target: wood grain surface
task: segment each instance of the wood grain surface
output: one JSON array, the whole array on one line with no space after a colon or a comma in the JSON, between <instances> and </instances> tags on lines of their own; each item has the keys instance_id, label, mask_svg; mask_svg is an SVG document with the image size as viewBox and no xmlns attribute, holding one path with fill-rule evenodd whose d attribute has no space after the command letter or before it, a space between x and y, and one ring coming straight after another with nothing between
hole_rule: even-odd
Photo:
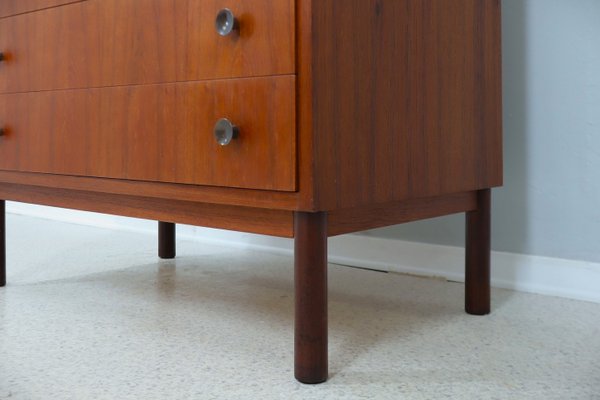
<instances>
[{"instance_id":1,"label":"wood grain surface","mask_svg":"<svg viewBox=\"0 0 600 400\"><path fill-rule=\"evenodd\" d=\"M49 188L59 188L116 195L134 195L153 198L166 199L176 199L194 202L235 205L259 208L273 208L287 210L298 210L298 192L292 192L257 190L226 187L191 185L157 182L125 180L79 176L60 175L44 173L35 173L0 170L0 183L8 183Z\"/></svg>"},{"instance_id":2,"label":"wood grain surface","mask_svg":"<svg viewBox=\"0 0 600 400\"><path fill-rule=\"evenodd\" d=\"M0 0L0 17L5 17L43 9L78 2L85 0Z\"/></svg>"},{"instance_id":3,"label":"wood grain surface","mask_svg":"<svg viewBox=\"0 0 600 400\"><path fill-rule=\"evenodd\" d=\"M0 95L0 110L7 132L0 140L0 169L22 171L177 183L291 191L295 190L295 101L293 76L276 77L92 89L10 94ZM214 124L221 118L227 118L240 127L240 137L227 146L219 146L213 135Z\"/></svg>"},{"instance_id":4,"label":"wood grain surface","mask_svg":"<svg viewBox=\"0 0 600 400\"><path fill-rule=\"evenodd\" d=\"M201 182L203 186L169 184L177 174L168 168L152 166L145 172L156 180L140 181L56 175L65 171L62 159L44 160L44 132L29 145L43 153L41 159L25 160L30 149L14 147L13 153L4 152L0 161L22 171L21 163L49 163L53 169L37 168L41 173L0 171L0 180L119 194L134 194L138 191L152 197L307 211L328 210L355 210L370 205L398 204L411 199L430 198L495 186L502 184L500 56L500 9L498 0L422 1L398 0L349 0L343 3L332 0L288 0L276 4L281 10L271 16L280 20L295 15L289 26L296 26L298 84L297 153L292 164L293 185L281 184L289 190L294 187L298 192L281 192L208 185L236 185L235 179L217 182L201 179L184 182ZM121 23L125 37L135 36L138 40L125 51L118 42L113 54L106 51L96 66L86 61L84 71L70 65L74 77L52 69L50 52L39 60L50 65L48 79L54 82L80 79L77 84L90 85L92 76L117 77L123 82L133 79L164 79L197 69L181 62L178 54L188 52L189 40L159 39L147 25L130 27L124 22L112 21L117 9L128 11L118 16L124 19L136 19L129 0L105 0L102 7L107 15L91 24L115 27ZM168 21L202 17L200 13L182 13L181 7L198 10L211 4L212 13L226 4L219 2L144 0L151 17L161 14L169 31L165 35L179 35L180 25ZM81 154L68 158L87 174L96 169L100 176L139 179L138 166L124 163L87 166L89 148ZM99 0L9 18L15 29L17 19L45 14L62 18L99 5ZM125 136L141 135L130 127L150 126L160 115L142 123L114 108ZM116 56L129 51L133 60L144 60L144 67L135 71L128 64L109 73ZM150 41L159 47L177 41L177 46L166 46L164 61L155 66L144 50ZM16 130L4 116L8 114L5 110L0 117L8 126L8 136L0 140L0 153L16 136ZM142 154L139 148L115 148L115 139L110 151ZM248 63L264 64L259 53L248 53ZM17 64L17 57L0 66L0 75ZM189 161L192 147L183 149L177 156ZM269 177L261 184L243 186L269 188ZM64 146L66 142L54 141L49 150ZM176 5L163 13L161 7L168 3ZM57 125L51 120L40 132ZM120 41L106 38L106 47ZM190 167L183 175L197 177ZM239 2L241 8L257 2ZM156 157L156 149L143 157ZM158 94L143 102L149 105ZM70 50L60 56L80 53ZM87 32L96 32L95 28L85 28ZM188 161L175 160L177 166ZM135 92L144 89L120 89ZM281 157L270 152L267 157ZM294 46L290 45L293 60ZM32 118L19 116L24 121Z\"/></svg>"},{"instance_id":5,"label":"wood grain surface","mask_svg":"<svg viewBox=\"0 0 600 400\"><path fill-rule=\"evenodd\" d=\"M172 199L165 199L149 198L138 196L120 196L74 190L68 190L57 188L36 187L2 183L0 187L0 199L52 206L124 216L200 226L284 237L293 237L293 212L278 210L211 204L183 201Z\"/></svg>"},{"instance_id":6,"label":"wood grain surface","mask_svg":"<svg viewBox=\"0 0 600 400\"><path fill-rule=\"evenodd\" d=\"M457 213L477 210L477 191L451 194L428 198L410 199L402 201L335 210L328 213L328 235L333 236L372 229Z\"/></svg>"},{"instance_id":7,"label":"wood grain surface","mask_svg":"<svg viewBox=\"0 0 600 400\"><path fill-rule=\"evenodd\" d=\"M304 6L312 8L310 25L305 21L301 27L308 25L312 33L308 44L304 34L299 35L303 50L301 64L311 62L312 66L299 68L300 92L311 96L312 115L306 116L306 105L300 114L302 140L311 134L314 168L308 168L313 175L312 204L313 209L328 210L475 190L502 184L502 145L500 0L421 1L407 0L299 0Z\"/></svg>"},{"instance_id":8,"label":"wood grain surface","mask_svg":"<svg viewBox=\"0 0 600 400\"><path fill-rule=\"evenodd\" d=\"M76 88L84 88L136 84L162 83L210 79L291 74L295 73L295 17L293 0L213 0L90 0L4 19L0 25L0 49L7 57L0 67L0 92L7 93ZM239 19L239 33L229 37L220 37L215 30L215 19L219 9L229 7Z\"/></svg>"}]
</instances>

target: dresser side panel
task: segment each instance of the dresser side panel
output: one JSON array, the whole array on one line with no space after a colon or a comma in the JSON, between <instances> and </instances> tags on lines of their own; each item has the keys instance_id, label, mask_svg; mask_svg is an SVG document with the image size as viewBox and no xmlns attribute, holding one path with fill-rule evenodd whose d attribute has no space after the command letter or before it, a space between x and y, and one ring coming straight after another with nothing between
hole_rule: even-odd
<instances>
[{"instance_id":1,"label":"dresser side panel","mask_svg":"<svg viewBox=\"0 0 600 400\"><path fill-rule=\"evenodd\" d=\"M312 3L312 108L315 167L316 209L329 210L470 191L502 185L501 69L500 0L375 0L324 0Z\"/></svg>"}]
</instances>

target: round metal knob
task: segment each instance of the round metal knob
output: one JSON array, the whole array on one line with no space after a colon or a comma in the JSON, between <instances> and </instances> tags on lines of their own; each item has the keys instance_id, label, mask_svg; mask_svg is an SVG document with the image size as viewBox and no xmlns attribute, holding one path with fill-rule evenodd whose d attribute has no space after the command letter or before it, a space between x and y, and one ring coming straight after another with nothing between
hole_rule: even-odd
<instances>
[{"instance_id":1,"label":"round metal knob","mask_svg":"<svg viewBox=\"0 0 600 400\"><path fill-rule=\"evenodd\" d=\"M214 128L214 135L218 143L222 146L228 145L235 139L239 136L239 128L233 124L228 119L224 118L219 120L216 124Z\"/></svg>"},{"instance_id":2,"label":"round metal knob","mask_svg":"<svg viewBox=\"0 0 600 400\"><path fill-rule=\"evenodd\" d=\"M227 36L238 30L239 24L233 13L230 9L225 8L225 9L220 10L216 17L215 26L218 34L222 36Z\"/></svg>"}]
</instances>

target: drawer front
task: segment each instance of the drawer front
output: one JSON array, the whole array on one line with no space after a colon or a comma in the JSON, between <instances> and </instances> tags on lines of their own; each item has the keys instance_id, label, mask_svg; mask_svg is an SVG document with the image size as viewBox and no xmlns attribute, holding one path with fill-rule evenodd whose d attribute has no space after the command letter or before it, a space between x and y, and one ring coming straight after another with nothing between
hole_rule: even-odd
<instances>
[{"instance_id":1,"label":"drawer front","mask_svg":"<svg viewBox=\"0 0 600 400\"><path fill-rule=\"evenodd\" d=\"M5 55L5 59L0 65L0 92L4 93L141 84L163 83L229 78L291 74L295 73L294 36L294 0L89 0L3 19L0 25L0 49ZM238 22L239 29L226 36L219 36L215 23L219 11L226 8L230 9Z\"/></svg>"},{"instance_id":2,"label":"drawer front","mask_svg":"<svg viewBox=\"0 0 600 400\"><path fill-rule=\"evenodd\" d=\"M70 3L74 3L81 0L0 0L0 17L5 17L42 9Z\"/></svg>"},{"instance_id":3,"label":"drawer front","mask_svg":"<svg viewBox=\"0 0 600 400\"><path fill-rule=\"evenodd\" d=\"M152 181L286 191L294 191L296 171L295 126L295 76L276 77L87 89L0 95L0 118L4 125L4 135L0 137L0 169L7 170ZM214 133L215 123L224 117L239 127L239 135L226 146L218 145Z\"/></svg>"}]
</instances>

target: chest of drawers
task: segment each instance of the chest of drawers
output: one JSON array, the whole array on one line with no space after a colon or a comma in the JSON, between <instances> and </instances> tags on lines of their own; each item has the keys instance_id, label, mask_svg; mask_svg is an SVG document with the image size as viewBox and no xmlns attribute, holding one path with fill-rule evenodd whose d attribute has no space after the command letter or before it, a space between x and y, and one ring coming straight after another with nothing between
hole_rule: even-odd
<instances>
[{"instance_id":1,"label":"chest of drawers","mask_svg":"<svg viewBox=\"0 0 600 400\"><path fill-rule=\"evenodd\" d=\"M296 333L295 340L295 378L306 383L323 382L327 376L327 237L459 212L467 212L466 311L473 314L489 313L490 189L502 184L500 0L83 0L0 0L0 149L1 247L0 284L6 284L4 199L159 220L159 256L175 257L175 223L181 223L287 237L295 239Z\"/></svg>"}]
</instances>

